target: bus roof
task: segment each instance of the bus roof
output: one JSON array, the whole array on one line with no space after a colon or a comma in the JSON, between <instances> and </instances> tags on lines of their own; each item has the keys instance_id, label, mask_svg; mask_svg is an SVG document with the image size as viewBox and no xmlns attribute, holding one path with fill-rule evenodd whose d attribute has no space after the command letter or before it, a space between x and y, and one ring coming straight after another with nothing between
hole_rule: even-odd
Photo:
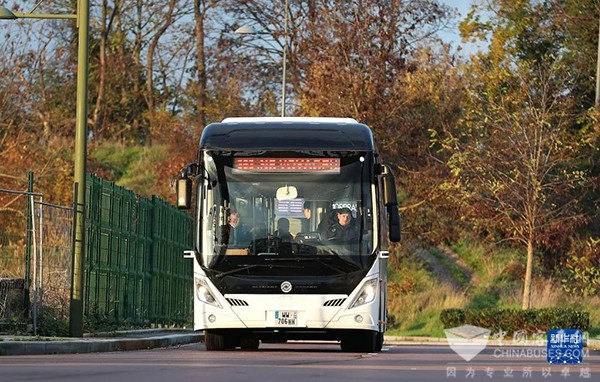
<instances>
[{"instance_id":1,"label":"bus roof","mask_svg":"<svg viewBox=\"0 0 600 382\"><path fill-rule=\"evenodd\" d=\"M223 120L222 123L259 123L263 122L268 123L296 122L319 123L351 123L355 124L359 123L354 119L350 118L321 117L231 117Z\"/></svg>"},{"instance_id":2,"label":"bus roof","mask_svg":"<svg viewBox=\"0 0 600 382\"><path fill-rule=\"evenodd\" d=\"M341 150L358 151L374 151L374 145L371 131L366 125L362 124L351 118L318 118L296 117L261 117L259 118L226 118L220 123L214 123L209 125L203 130L200 142L200 149L243 150Z\"/></svg>"}]
</instances>

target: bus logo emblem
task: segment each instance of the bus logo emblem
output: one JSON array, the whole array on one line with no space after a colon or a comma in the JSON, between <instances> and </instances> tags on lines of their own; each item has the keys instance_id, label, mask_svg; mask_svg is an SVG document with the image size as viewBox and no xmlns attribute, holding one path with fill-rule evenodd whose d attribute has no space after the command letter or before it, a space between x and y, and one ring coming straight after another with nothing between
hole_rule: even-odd
<instances>
[{"instance_id":1,"label":"bus logo emblem","mask_svg":"<svg viewBox=\"0 0 600 382\"><path fill-rule=\"evenodd\" d=\"M281 290L285 293L289 293L292 289L292 284L288 281L284 281L281 285Z\"/></svg>"}]
</instances>

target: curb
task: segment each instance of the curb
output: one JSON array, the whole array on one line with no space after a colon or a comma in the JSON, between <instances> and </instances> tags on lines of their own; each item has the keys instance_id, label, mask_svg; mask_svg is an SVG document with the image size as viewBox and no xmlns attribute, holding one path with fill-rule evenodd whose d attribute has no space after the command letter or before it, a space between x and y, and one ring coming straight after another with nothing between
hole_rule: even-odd
<instances>
[{"instance_id":1,"label":"curb","mask_svg":"<svg viewBox=\"0 0 600 382\"><path fill-rule=\"evenodd\" d=\"M139 350L177 346L187 344L200 342L203 337L203 334L190 331L191 332L180 332L176 334L166 334L140 338L129 338L125 337L117 338L99 338L64 340L54 341L50 340L44 341L17 341L11 340L0 341L0 355L27 355L60 354L88 353ZM140 334L141 333L130 332L124 335Z\"/></svg>"},{"instance_id":2,"label":"curb","mask_svg":"<svg viewBox=\"0 0 600 382\"><path fill-rule=\"evenodd\" d=\"M448 345L446 338L424 337L419 337L397 336L390 336L386 335L384 338L384 345Z\"/></svg>"},{"instance_id":3,"label":"curb","mask_svg":"<svg viewBox=\"0 0 600 382\"><path fill-rule=\"evenodd\" d=\"M386 336L384 342L385 345L411 345L409 344L418 345L448 345L448 342L446 338L420 337L390 336ZM492 340L487 343L488 346L505 346L509 347L528 346L546 346L546 340L543 344L539 345L512 343L512 341L503 341ZM591 339L587 341L587 348L591 350L600 350L600 340Z\"/></svg>"}]
</instances>

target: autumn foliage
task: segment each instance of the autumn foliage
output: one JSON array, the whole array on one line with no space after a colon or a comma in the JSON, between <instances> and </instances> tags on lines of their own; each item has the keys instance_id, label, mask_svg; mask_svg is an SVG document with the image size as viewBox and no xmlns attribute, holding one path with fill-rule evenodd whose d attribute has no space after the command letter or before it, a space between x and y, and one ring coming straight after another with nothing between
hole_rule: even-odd
<instances>
[{"instance_id":1,"label":"autumn foliage","mask_svg":"<svg viewBox=\"0 0 600 382\"><path fill-rule=\"evenodd\" d=\"M286 48L287 70L285 81L287 115L352 117L372 127L383 159L393 168L398 180L406 239L429 243L450 242L467 232L483 240L527 248L529 255L546 259L543 264L580 264L568 258L586 242L597 243L600 227L598 216L598 141L600 126L593 99L599 10L591 0L544 1L498 0L479 3L465 16L435 0L411 1L346 0L308 1L289 0L287 11L282 0L173 0L161 3L106 0L92 4L91 15L88 139L88 170L143 194L172 199L171 181L183 166L194 159L203 125L231 116L280 116L283 52ZM4 25L0 49L0 188L22 190L27 187L27 171L36 173L36 190L57 204L71 203L75 100L76 28L67 21L21 21ZM483 50L469 52L442 42L437 32L453 30L459 22L463 41L478 41ZM70 11L63 2L43 2L43 11ZM246 24L261 34L239 36L232 32ZM0 210L13 208L10 198L0 194ZM285 12L290 18L285 34ZM587 265L599 260L586 258Z\"/></svg>"}]
</instances>

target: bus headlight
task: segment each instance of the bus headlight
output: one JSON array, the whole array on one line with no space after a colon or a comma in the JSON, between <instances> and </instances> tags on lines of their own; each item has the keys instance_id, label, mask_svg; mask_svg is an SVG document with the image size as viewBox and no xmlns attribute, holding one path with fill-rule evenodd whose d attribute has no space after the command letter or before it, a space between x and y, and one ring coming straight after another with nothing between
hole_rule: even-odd
<instances>
[{"instance_id":1,"label":"bus headlight","mask_svg":"<svg viewBox=\"0 0 600 382\"><path fill-rule=\"evenodd\" d=\"M212 293L209 287L205 281L201 279L195 278L195 286L196 296L198 300L204 303L215 306L221 308L221 306Z\"/></svg>"},{"instance_id":2,"label":"bus headlight","mask_svg":"<svg viewBox=\"0 0 600 382\"><path fill-rule=\"evenodd\" d=\"M375 279L368 280L363 286L359 294L350 306L352 308L360 306L369 303L373 301L376 295L378 278L373 278Z\"/></svg>"}]
</instances>

